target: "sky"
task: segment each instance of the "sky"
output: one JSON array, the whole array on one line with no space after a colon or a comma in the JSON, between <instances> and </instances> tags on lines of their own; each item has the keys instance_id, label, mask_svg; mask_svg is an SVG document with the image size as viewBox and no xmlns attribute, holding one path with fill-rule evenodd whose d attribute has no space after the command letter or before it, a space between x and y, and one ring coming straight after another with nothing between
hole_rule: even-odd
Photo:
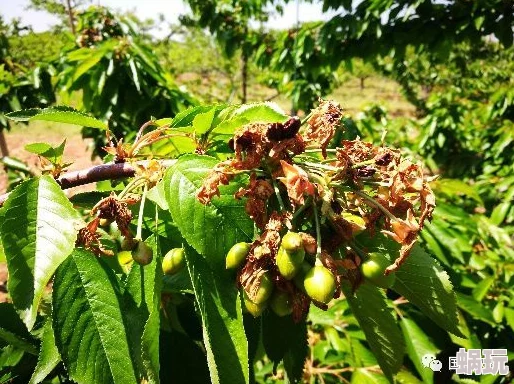
<instances>
[{"instance_id":1,"label":"sky","mask_svg":"<svg viewBox=\"0 0 514 384\"><path fill-rule=\"evenodd\" d=\"M160 13L164 14L166 21L171 22L176 22L179 14L187 13L188 7L180 0L93 0L93 4L106 6L112 8L124 11L134 11L141 19L154 18ZM7 23L13 18L20 18L23 25L31 25L36 32L45 31L58 22L57 18L45 12L40 11L26 10L30 0L0 0L0 14ZM321 4L318 3L312 4L301 3L299 10L299 21L310 21L328 19L327 14L323 15L321 9ZM296 4L293 2L286 5L284 9L284 16L273 19L269 24L275 27L286 28L293 26L296 22ZM155 33L166 35L165 31Z\"/></svg>"}]
</instances>

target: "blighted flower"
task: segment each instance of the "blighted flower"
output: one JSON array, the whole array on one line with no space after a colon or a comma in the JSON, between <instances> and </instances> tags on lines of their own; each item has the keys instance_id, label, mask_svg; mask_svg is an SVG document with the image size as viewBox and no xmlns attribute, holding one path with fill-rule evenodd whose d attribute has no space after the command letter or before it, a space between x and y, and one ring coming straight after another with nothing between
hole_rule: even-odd
<instances>
[{"instance_id":1,"label":"blighted flower","mask_svg":"<svg viewBox=\"0 0 514 384\"><path fill-rule=\"evenodd\" d=\"M309 181L307 173L302 169L296 165L292 165L282 160L280 162L284 176L284 177L279 178L286 187L289 198L293 204L300 205L304 204L304 194L313 196L315 193L315 186Z\"/></svg>"},{"instance_id":2,"label":"blighted flower","mask_svg":"<svg viewBox=\"0 0 514 384\"><path fill-rule=\"evenodd\" d=\"M198 190L196 195L199 201L204 204L209 204L213 196L220 196L219 187L221 185L227 185L233 176L233 166L238 163L234 160L227 160L229 161L222 162L216 165L209 173L203 182L202 187Z\"/></svg>"},{"instance_id":3,"label":"blighted flower","mask_svg":"<svg viewBox=\"0 0 514 384\"><path fill-rule=\"evenodd\" d=\"M245 206L246 213L254 220L258 228L263 229L268 221L267 212L267 201L274 192L273 188L268 181L257 179L255 171L251 175L248 187L239 189L234 196L237 200L243 197L248 197Z\"/></svg>"},{"instance_id":4,"label":"blighted flower","mask_svg":"<svg viewBox=\"0 0 514 384\"><path fill-rule=\"evenodd\" d=\"M311 112L311 116L308 122L309 128L307 129L306 136L307 140L318 143L322 150L323 158L327 156L326 150L338 126L339 126L342 115L342 110L339 104L333 101L320 100L320 105Z\"/></svg>"},{"instance_id":5,"label":"blighted flower","mask_svg":"<svg viewBox=\"0 0 514 384\"><path fill-rule=\"evenodd\" d=\"M132 217L132 213L128 207L128 205L134 204L139 200L131 198L120 199L112 192L111 195L103 199L93 207L90 214L93 215L97 214L99 219L106 219L110 221L115 221L122 235L126 237L131 235L129 227Z\"/></svg>"},{"instance_id":6,"label":"blighted flower","mask_svg":"<svg viewBox=\"0 0 514 384\"><path fill-rule=\"evenodd\" d=\"M100 221L100 217L97 217L85 226L79 229L76 241L76 246L81 246L88 250L92 252L97 256L112 256L114 255L113 251L104 248L100 241L100 235L96 232Z\"/></svg>"}]
</instances>

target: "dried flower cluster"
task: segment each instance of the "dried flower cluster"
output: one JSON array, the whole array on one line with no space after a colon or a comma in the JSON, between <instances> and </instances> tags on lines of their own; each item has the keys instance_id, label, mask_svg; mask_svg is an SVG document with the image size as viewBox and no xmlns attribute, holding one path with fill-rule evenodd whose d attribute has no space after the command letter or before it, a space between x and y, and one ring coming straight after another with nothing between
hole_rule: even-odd
<instances>
[{"instance_id":1,"label":"dried flower cluster","mask_svg":"<svg viewBox=\"0 0 514 384\"><path fill-rule=\"evenodd\" d=\"M228 184L237 173L250 173L249 184L234 195L236 199L246 198L246 211L262 233L252 244L244 265L238 273L238 282L250 299L258 289L262 274L269 273L276 288L293 296L293 316L298 320L306 311L311 299L303 290L279 274L276 259L285 231L298 228L304 239L303 246L310 264L322 265L335 275L336 283L335 297L339 296L341 279L348 279L355 290L362 281L359 266L367 251L358 247L357 235L366 230L372 235L378 230L402 245L399 256L385 271L386 275L398 269L408 256L426 219L430 219L435 205L435 198L421 167L402 157L399 151L357 140L346 140L329 149L336 130L341 129L342 110L336 102L321 101L319 107L312 111L304 127L296 116L283 123L255 123L246 125L237 130L228 145L234 150L234 157L219 163L212 170L197 193L200 202L207 204L219 194L219 186ZM314 301L316 305L326 309L326 304Z\"/></svg>"}]
</instances>

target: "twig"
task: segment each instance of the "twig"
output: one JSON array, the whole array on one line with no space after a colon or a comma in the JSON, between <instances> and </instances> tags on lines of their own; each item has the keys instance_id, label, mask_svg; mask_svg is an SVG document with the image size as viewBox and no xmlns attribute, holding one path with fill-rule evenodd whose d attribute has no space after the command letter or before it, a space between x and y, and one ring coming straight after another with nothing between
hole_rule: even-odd
<instances>
[{"instance_id":1,"label":"twig","mask_svg":"<svg viewBox=\"0 0 514 384\"><path fill-rule=\"evenodd\" d=\"M135 170L134 166L128 163L109 163L91 167L86 169L66 173L62 175L56 180L63 190L100 181L109 180L114 180L124 178L133 177L135 174ZM170 159L168 160L159 160L161 166L166 168L175 164L176 160L174 159ZM2 206L9 195L9 193L0 195L0 206ZM148 164L149 160L144 160L138 161L135 164L144 166Z\"/></svg>"}]
</instances>

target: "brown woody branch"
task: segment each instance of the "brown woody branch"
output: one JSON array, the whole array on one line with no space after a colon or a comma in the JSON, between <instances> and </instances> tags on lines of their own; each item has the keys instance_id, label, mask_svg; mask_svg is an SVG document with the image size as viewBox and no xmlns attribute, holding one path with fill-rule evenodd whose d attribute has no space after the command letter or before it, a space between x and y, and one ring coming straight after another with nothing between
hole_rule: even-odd
<instances>
[{"instance_id":1,"label":"brown woody branch","mask_svg":"<svg viewBox=\"0 0 514 384\"><path fill-rule=\"evenodd\" d=\"M63 190L100 181L109 180L114 180L124 178L133 177L135 174L135 170L134 166L128 163L109 163L90 167L86 169L66 173L62 175L56 180ZM176 160L161 160L160 162L163 167L169 167L174 164ZM0 205L1 207L8 197L10 193L0 195ZM139 161L136 163L143 166L147 164L149 160L145 160Z\"/></svg>"}]
</instances>

